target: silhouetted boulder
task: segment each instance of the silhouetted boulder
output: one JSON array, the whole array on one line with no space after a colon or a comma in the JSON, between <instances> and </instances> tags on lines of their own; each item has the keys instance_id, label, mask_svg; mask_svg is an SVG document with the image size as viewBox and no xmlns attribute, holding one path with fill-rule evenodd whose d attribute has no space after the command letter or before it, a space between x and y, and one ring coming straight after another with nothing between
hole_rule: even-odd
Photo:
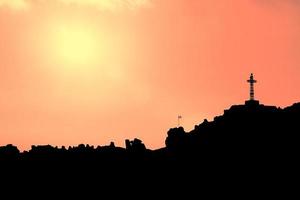
<instances>
[{"instance_id":1,"label":"silhouetted boulder","mask_svg":"<svg viewBox=\"0 0 300 200\"><path fill-rule=\"evenodd\" d=\"M167 148L175 150L176 149L183 149L186 144L186 140L187 136L186 132L185 132L183 127L178 127L180 128L173 128L168 131L168 137L166 139L165 143Z\"/></svg>"},{"instance_id":2,"label":"silhouetted boulder","mask_svg":"<svg viewBox=\"0 0 300 200\"><path fill-rule=\"evenodd\" d=\"M116 147L115 146L114 142L111 142L109 146L112 148Z\"/></svg>"},{"instance_id":3,"label":"silhouetted boulder","mask_svg":"<svg viewBox=\"0 0 300 200\"><path fill-rule=\"evenodd\" d=\"M146 147L145 146L142 142L142 141L136 138L132 141L128 140L128 139L125 141L126 149L127 150L131 152L140 153L144 152L146 151Z\"/></svg>"},{"instance_id":4,"label":"silhouetted boulder","mask_svg":"<svg viewBox=\"0 0 300 200\"><path fill-rule=\"evenodd\" d=\"M131 147L131 141L128 139L126 139L125 142L125 147L128 151Z\"/></svg>"},{"instance_id":5,"label":"silhouetted boulder","mask_svg":"<svg viewBox=\"0 0 300 200\"><path fill-rule=\"evenodd\" d=\"M17 156L18 158L20 152L17 147L12 145L13 144L11 144L1 147L0 148L0 161L1 159L8 160L13 160L17 159Z\"/></svg>"}]
</instances>

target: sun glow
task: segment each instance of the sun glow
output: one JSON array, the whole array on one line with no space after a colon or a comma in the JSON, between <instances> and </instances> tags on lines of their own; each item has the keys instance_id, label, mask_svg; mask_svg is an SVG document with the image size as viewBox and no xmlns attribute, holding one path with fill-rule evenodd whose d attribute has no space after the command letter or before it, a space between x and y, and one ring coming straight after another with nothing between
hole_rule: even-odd
<instances>
[{"instance_id":1,"label":"sun glow","mask_svg":"<svg viewBox=\"0 0 300 200\"><path fill-rule=\"evenodd\" d=\"M77 27L61 26L55 33L54 40L52 45L55 45L54 49L55 49L58 58L60 59L62 63L74 65L88 65L93 64L97 57L98 52L97 47L98 46L97 37L92 30L87 29L84 27Z\"/></svg>"}]
</instances>

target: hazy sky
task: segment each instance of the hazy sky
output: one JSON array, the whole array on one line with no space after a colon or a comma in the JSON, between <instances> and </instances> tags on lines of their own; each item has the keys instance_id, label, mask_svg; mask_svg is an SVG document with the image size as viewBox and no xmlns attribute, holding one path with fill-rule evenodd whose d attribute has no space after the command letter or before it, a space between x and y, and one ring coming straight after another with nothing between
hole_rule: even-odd
<instances>
[{"instance_id":1,"label":"hazy sky","mask_svg":"<svg viewBox=\"0 0 300 200\"><path fill-rule=\"evenodd\" d=\"M248 97L248 86L246 81L252 71L258 81L256 88L256 97L263 103L284 107L300 100L300 1L295 0L132 0L0 0L0 145L12 143L23 149L28 149L31 144L72 145L83 143L104 145L114 140L117 145L124 146L124 139L141 138L148 148L162 148L168 129L177 125L177 118L179 114L183 116L182 123L186 130L190 130L206 118L211 119L233 104L242 104Z\"/></svg>"}]
</instances>

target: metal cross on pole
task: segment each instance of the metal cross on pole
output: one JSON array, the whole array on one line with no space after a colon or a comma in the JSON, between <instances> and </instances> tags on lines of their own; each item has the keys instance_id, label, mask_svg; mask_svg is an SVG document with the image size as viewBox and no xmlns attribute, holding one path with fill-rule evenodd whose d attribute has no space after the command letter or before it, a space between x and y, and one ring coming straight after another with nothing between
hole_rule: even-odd
<instances>
[{"instance_id":1,"label":"metal cross on pole","mask_svg":"<svg viewBox=\"0 0 300 200\"><path fill-rule=\"evenodd\" d=\"M254 101L255 100L254 91L254 84L258 82L255 80L254 81L254 77L252 73L251 73L249 81L248 79L247 81L250 85L250 101Z\"/></svg>"}]
</instances>

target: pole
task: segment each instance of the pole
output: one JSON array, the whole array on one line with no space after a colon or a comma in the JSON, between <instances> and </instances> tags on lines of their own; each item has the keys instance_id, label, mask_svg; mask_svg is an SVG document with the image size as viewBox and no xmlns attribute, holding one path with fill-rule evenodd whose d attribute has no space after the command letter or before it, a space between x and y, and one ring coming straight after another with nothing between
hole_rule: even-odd
<instances>
[{"instance_id":1,"label":"pole","mask_svg":"<svg viewBox=\"0 0 300 200\"><path fill-rule=\"evenodd\" d=\"M180 115L179 114L177 119L178 121L178 129L180 126L180 119L183 117Z\"/></svg>"}]
</instances>

